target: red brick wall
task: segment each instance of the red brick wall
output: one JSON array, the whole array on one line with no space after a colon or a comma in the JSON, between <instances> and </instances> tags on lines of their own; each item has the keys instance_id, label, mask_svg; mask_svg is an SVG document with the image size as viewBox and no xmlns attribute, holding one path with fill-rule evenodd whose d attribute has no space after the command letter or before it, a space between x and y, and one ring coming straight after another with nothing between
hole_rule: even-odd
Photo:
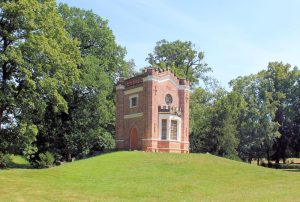
<instances>
[{"instance_id":1,"label":"red brick wall","mask_svg":"<svg viewBox=\"0 0 300 202\"><path fill-rule=\"evenodd\" d=\"M138 139L138 149L151 151L174 152L188 152L189 132L189 91L180 89L177 87L181 84L189 85L185 80L180 80L171 73L172 72L166 71L160 72L153 69L148 69L142 77L133 78L124 81L122 80L118 83L124 86L124 90L117 90L116 130L117 149L130 149L130 132L133 127L137 129ZM181 141L158 141L159 137L159 119L158 106L166 106L165 97L168 94L172 95L173 101L170 106L174 107L181 108ZM129 108L129 97L138 93L138 106L134 108ZM141 92L124 95L124 91L137 88L139 87L143 87L143 91ZM137 113L143 113L143 116L129 119L124 119L124 115L133 114Z\"/></svg>"}]
</instances>

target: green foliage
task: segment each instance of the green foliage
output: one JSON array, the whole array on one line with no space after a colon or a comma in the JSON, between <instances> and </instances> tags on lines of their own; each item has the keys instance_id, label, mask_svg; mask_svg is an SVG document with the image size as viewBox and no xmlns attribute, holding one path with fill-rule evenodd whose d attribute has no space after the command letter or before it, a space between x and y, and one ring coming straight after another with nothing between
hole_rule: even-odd
<instances>
[{"instance_id":1,"label":"green foliage","mask_svg":"<svg viewBox=\"0 0 300 202\"><path fill-rule=\"evenodd\" d=\"M253 76L239 77L238 79L231 81L233 87L233 91L241 95L246 103L245 107L241 112L239 116L239 123L238 121L240 143L239 148L239 154L242 159L246 159L250 160L253 158L259 158L267 156L270 157L273 143L274 139L280 135L277 131L278 131L278 123L274 122L273 120L276 107L270 100L270 95L267 91L266 85L265 84L266 80L259 75L251 75Z\"/></svg>"},{"instance_id":2,"label":"green foliage","mask_svg":"<svg viewBox=\"0 0 300 202\"><path fill-rule=\"evenodd\" d=\"M49 152L48 151L44 153L40 153L39 155L39 159L41 159L36 161L39 168L48 168L52 166L53 166L55 160L53 155Z\"/></svg>"},{"instance_id":3,"label":"green foliage","mask_svg":"<svg viewBox=\"0 0 300 202\"><path fill-rule=\"evenodd\" d=\"M199 84L200 80L206 81L208 79L204 74L212 70L210 69L207 64L203 62L204 57L204 53L200 51L195 50L194 44L189 41L182 41L178 40L173 42L169 42L163 39L163 40L157 42L155 47L153 53L149 53L147 60L151 65L159 67L165 69L170 68L173 73L179 77L185 78L189 80L192 86Z\"/></svg>"},{"instance_id":4,"label":"green foliage","mask_svg":"<svg viewBox=\"0 0 300 202\"><path fill-rule=\"evenodd\" d=\"M240 77L230 82L234 91L242 95L247 104L245 109L241 112L239 120L239 137L241 141L239 148L239 153L242 159L248 159L265 157L270 161L272 156L278 163L280 158L284 159L289 156L298 156L297 145L299 134L299 128L295 125L300 125L296 118L299 117L299 101L299 96L295 95L295 93L299 87L298 79L299 81L299 71L297 68L291 69L291 65L275 62L269 64L267 70L259 72L258 74L244 77Z\"/></svg>"},{"instance_id":5,"label":"green foliage","mask_svg":"<svg viewBox=\"0 0 300 202\"><path fill-rule=\"evenodd\" d=\"M115 147L115 140L113 136L112 137L111 133L105 132L107 133L103 132L105 133L101 133L101 135L96 136L94 140L94 143L93 150L98 151L103 151L105 149L114 149Z\"/></svg>"},{"instance_id":6,"label":"green foliage","mask_svg":"<svg viewBox=\"0 0 300 202\"><path fill-rule=\"evenodd\" d=\"M20 152L27 146L31 144L35 141L38 130L42 127L41 120L44 116L47 105L50 102L56 112L68 112L68 104L63 96L72 93L71 86L79 79L79 75L77 67L80 57L78 47L78 42L70 38L69 34L64 30L64 22L58 14L55 0L42 1L28 0L20 0L18 1L1 1L0 4L0 67L0 138L1 146L0 150L5 150L15 153Z\"/></svg>"},{"instance_id":7,"label":"green foliage","mask_svg":"<svg viewBox=\"0 0 300 202\"><path fill-rule=\"evenodd\" d=\"M283 159L294 156L299 156L299 139L300 135L299 124L299 71L296 67L292 69L290 65L276 62L269 64L268 69L260 72L254 75L240 77L230 82L232 89L230 93L219 91L209 91L202 89L195 89L191 95L191 129L190 143L192 152L208 152L233 159L237 157L250 162L254 158L267 158L269 162L272 158L279 162L279 159Z\"/></svg>"},{"instance_id":8,"label":"green foliage","mask_svg":"<svg viewBox=\"0 0 300 202\"><path fill-rule=\"evenodd\" d=\"M213 94L208 92L201 88L197 88L191 93L190 100L190 118L191 116L190 123L191 131L190 140L190 144L191 152L210 152L210 143L207 141L210 141L209 135L211 130L210 123L210 122L212 118L212 113L211 113L213 105L213 100L215 99Z\"/></svg>"},{"instance_id":9,"label":"green foliage","mask_svg":"<svg viewBox=\"0 0 300 202\"><path fill-rule=\"evenodd\" d=\"M295 96L294 94L299 86L297 79L299 80L299 71L297 68L291 69L290 65L276 62L274 62L269 64L268 69L260 72L258 74L244 77L240 77L235 80L231 81L231 83L233 90L243 96L247 104L245 109L241 112L239 120L239 137L241 142L239 146L239 155L244 159L248 159L266 157L270 161L272 156L278 163L280 158L284 159L288 156L296 156L298 155L293 142L297 142L297 137L299 137L299 129L295 129L299 122L297 124L297 117L299 117L299 111L297 111L299 96Z\"/></svg>"},{"instance_id":10,"label":"green foliage","mask_svg":"<svg viewBox=\"0 0 300 202\"><path fill-rule=\"evenodd\" d=\"M11 160L10 155L2 153L1 151L0 154L0 168L4 168L7 167L7 166Z\"/></svg>"},{"instance_id":11,"label":"green foliage","mask_svg":"<svg viewBox=\"0 0 300 202\"><path fill-rule=\"evenodd\" d=\"M281 159L285 160L288 156L299 155L299 151L296 146L299 142L300 132L299 124L300 126L299 117L300 113L299 108L299 90L300 82L299 84L300 72L297 67L292 68L289 64L284 64L281 62L273 62L269 63L267 71L261 72L267 80L266 85L270 94L270 98L276 107L277 108L274 115L274 119L279 125L278 132L282 135L277 138L273 148L275 151L273 157L277 162Z\"/></svg>"},{"instance_id":12,"label":"green foliage","mask_svg":"<svg viewBox=\"0 0 300 202\"><path fill-rule=\"evenodd\" d=\"M134 60L125 61L126 50L117 44L112 31L108 25L108 21L90 11L69 7L65 4L56 5L54 0L38 1L34 0L0 1L0 152L7 153L22 154L32 162L41 161L42 167L50 165L53 157L57 160L68 160L72 158L81 158L97 150L103 150L107 148L114 148L115 96L114 83L119 76L134 76ZM189 41L172 41L160 40L147 60L151 65L164 69L170 68L178 76L189 80L193 88L191 96L191 131L190 144L192 152L207 152L228 158L248 160L265 157L269 160L273 157L277 162L290 156L300 156L300 73L297 67L293 68L288 64L273 62L269 64L267 70L249 76L239 77L231 82L232 92L227 92L221 88L209 89L195 88L200 81L208 81L207 72L211 70L203 61L204 53L196 50L194 45Z\"/></svg>"},{"instance_id":13,"label":"green foliage","mask_svg":"<svg viewBox=\"0 0 300 202\"><path fill-rule=\"evenodd\" d=\"M35 154L38 152L38 148L36 146L32 145L28 145L24 148L23 153L23 154L27 160L31 160L35 158Z\"/></svg>"},{"instance_id":14,"label":"green foliage","mask_svg":"<svg viewBox=\"0 0 300 202\"><path fill-rule=\"evenodd\" d=\"M71 8L64 4L60 4L58 8L59 12L65 23L65 28L73 39L80 42L79 48L81 55L81 62L78 66L80 80L71 86L72 94L62 94L69 107L67 112L62 111L58 112L52 104L48 103L46 110L46 115L43 121L43 129L39 131L38 140L38 147L40 152L47 151L51 151L58 160L69 160L74 157L81 158L91 153L96 148L109 148L113 147L112 140L112 136L114 132L115 107L114 98L114 82L117 77L121 75L127 75L129 64L124 59L126 50L116 44L114 35L108 26L107 21L92 12L76 8Z\"/></svg>"},{"instance_id":15,"label":"green foliage","mask_svg":"<svg viewBox=\"0 0 300 202\"><path fill-rule=\"evenodd\" d=\"M190 111L191 117L191 127L190 146L192 152L208 152L217 155L233 159L238 159L236 150L239 142L236 125L239 113L244 104L242 99L237 93L226 93L224 90L220 89L214 92L209 92L197 87L191 95Z\"/></svg>"}]
</instances>

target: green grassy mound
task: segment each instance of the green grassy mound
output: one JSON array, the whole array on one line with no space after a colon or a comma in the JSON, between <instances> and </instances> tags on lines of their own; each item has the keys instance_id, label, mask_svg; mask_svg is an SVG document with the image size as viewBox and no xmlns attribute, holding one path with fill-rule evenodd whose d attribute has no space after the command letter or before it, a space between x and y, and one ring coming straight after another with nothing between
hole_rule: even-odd
<instances>
[{"instance_id":1,"label":"green grassy mound","mask_svg":"<svg viewBox=\"0 0 300 202\"><path fill-rule=\"evenodd\" d=\"M66 164L61 166L43 170L33 169L22 169L0 170L0 201L99 201L212 201L298 201L300 190L300 172L293 172L270 169L233 161L205 154L177 154L132 152L115 152L88 159Z\"/></svg>"}]
</instances>

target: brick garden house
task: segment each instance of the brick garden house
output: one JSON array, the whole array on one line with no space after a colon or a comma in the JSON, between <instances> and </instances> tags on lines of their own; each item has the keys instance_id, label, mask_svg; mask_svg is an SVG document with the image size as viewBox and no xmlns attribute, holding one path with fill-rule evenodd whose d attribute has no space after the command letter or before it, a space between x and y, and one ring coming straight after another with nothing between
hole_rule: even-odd
<instances>
[{"instance_id":1,"label":"brick garden house","mask_svg":"<svg viewBox=\"0 0 300 202\"><path fill-rule=\"evenodd\" d=\"M161 70L153 68L147 68L143 74L124 80L124 78L120 78L117 84L116 89L116 145L119 150L138 150L160 152L166 152L189 153L189 83L187 80L178 78L168 70Z\"/></svg>"}]
</instances>

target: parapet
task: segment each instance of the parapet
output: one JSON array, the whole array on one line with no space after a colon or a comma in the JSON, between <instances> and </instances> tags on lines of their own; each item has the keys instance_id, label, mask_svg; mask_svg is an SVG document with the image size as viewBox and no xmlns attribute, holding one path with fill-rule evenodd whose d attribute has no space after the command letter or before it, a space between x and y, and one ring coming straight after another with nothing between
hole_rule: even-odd
<instances>
[{"instance_id":1,"label":"parapet","mask_svg":"<svg viewBox=\"0 0 300 202\"><path fill-rule=\"evenodd\" d=\"M174 74L168 69L157 68L151 67L147 67L149 68L145 68L144 72L136 76L126 79L123 78L125 77L120 77L117 83L117 85L122 85L126 88L128 87L132 87L137 86L141 84L149 78L150 78L153 80L157 80L159 81L161 79L168 78L175 82L178 85L182 85L189 86L189 82L187 79L183 79L178 77Z\"/></svg>"}]
</instances>

